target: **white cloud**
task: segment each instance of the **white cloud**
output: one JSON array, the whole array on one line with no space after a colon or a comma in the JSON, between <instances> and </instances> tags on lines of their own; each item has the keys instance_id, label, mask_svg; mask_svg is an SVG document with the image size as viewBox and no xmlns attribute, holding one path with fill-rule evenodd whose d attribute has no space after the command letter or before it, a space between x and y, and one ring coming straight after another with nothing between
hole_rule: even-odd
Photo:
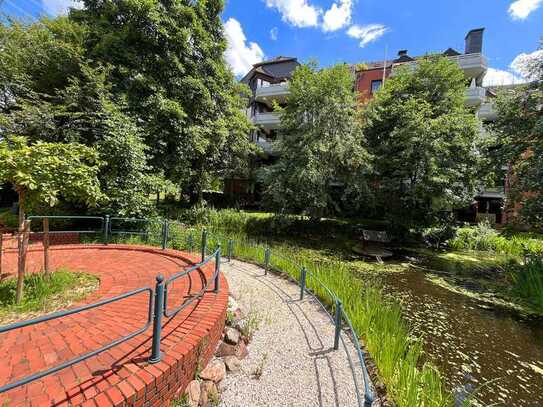
<instances>
[{"instance_id":1,"label":"white cloud","mask_svg":"<svg viewBox=\"0 0 543 407\"><path fill-rule=\"evenodd\" d=\"M488 68L488 69L483 81L483 86L496 86L523 83L524 81L522 77L520 77L509 71L492 68Z\"/></svg>"},{"instance_id":2,"label":"white cloud","mask_svg":"<svg viewBox=\"0 0 543 407\"><path fill-rule=\"evenodd\" d=\"M287 22L297 27L313 27L318 25L319 21L319 17L322 12L321 9L309 4L306 0L265 0L267 7L276 9L281 13L283 21Z\"/></svg>"},{"instance_id":3,"label":"white cloud","mask_svg":"<svg viewBox=\"0 0 543 407\"><path fill-rule=\"evenodd\" d=\"M225 58L227 62L231 67L235 75L237 76L246 74L252 67L252 65L263 60L264 56L264 53L258 44L254 42L247 43L247 39L239 22L235 18L230 18L224 25L225 34L227 41L227 48L225 52Z\"/></svg>"},{"instance_id":4,"label":"white cloud","mask_svg":"<svg viewBox=\"0 0 543 407\"><path fill-rule=\"evenodd\" d=\"M536 79L538 73L533 70L537 62L543 60L543 50L538 50L531 53L522 53L515 57L509 66L509 70L502 70L489 67L482 86L519 84Z\"/></svg>"},{"instance_id":5,"label":"white cloud","mask_svg":"<svg viewBox=\"0 0 543 407\"><path fill-rule=\"evenodd\" d=\"M271 40L276 41L278 38L278 29L277 27L273 27L270 31L270 36Z\"/></svg>"},{"instance_id":6,"label":"white cloud","mask_svg":"<svg viewBox=\"0 0 543 407\"><path fill-rule=\"evenodd\" d=\"M515 0L510 6L508 10L511 17L516 20L523 20L527 18L530 14L541 6L543 0Z\"/></svg>"},{"instance_id":7,"label":"white cloud","mask_svg":"<svg viewBox=\"0 0 543 407\"><path fill-rule=\"evenodd\" d=\"M323 18L323 22L322 27L325 32L331 31L335 31L344 27L351 23L351 19L353 4L353 0L339 0L339 3L333 3L330 9L325 12Z\"/></svg>"},{"instance_id":8,"label":"white cloud","mask_svg":"<svg viewBox=\"0 0 543 407\"><path fill-rule=\"evenodd\" d=\"M535 65L541 66L539 62L543 60L543 49L528 53L521 53L514 59L510 65L510 68L520 76L528 80L532 80L537 78L534 78L534 71Z\"/></svg>"},{"instance_id":9,"label":"white cloud","mask_svg":"<svg viewBox=\"0 0 543 407\"><path fill-rule=\"evenodd\" d=\"M347 32L350 37L360 40L360 47L364 47L369 43L375 41L385 34L388 30L388 28L381 24L370 24L362 26L356 25L351 26Z\"/></svg>"},{"instance_id":10,"label":"white cloud","mask_svg":"<svg viewBox=\"0 0 543 407\"><path fill-rule=\"evenodd\" d=\"M48 14L55 15L67 14L70 8L83 8L83 3L76 0L43 0L43 7Z\"/></svg>"}]
</instances>

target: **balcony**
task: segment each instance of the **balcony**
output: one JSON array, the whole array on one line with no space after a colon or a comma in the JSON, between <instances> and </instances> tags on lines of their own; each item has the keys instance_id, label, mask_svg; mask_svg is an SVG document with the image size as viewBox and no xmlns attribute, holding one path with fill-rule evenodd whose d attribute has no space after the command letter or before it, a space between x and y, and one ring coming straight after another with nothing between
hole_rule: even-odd
<instances>
[{"instance_id":1,"label":"balcony","mask_svg":"<svg viewBox=\"0 0 543 407\"><path fill-rule=\"evenodd\" d=\"M488 70L488 62L487 58L483 55L479 53L474 54L462 54L457 56L453 56L447 57L451 60L457 62L459 66L468 78L477 78ZM407 65L414 70L418 61L414 61L400 64L394 66L390 76L394 76L394 67L399 66L403 66Z\"/></svg>"},{"instance_id":2,"label":"balcony","mask_svg":"<svg viewBox=\"0 0 543 407\"><path fill-rule=\"evenodd\" d=\"M274 84L257 88L255 94L255 100L259 102L266 103L269 107L273 106L273 102L276 101L279 103L285 102L289 94L288 83L283 81L282 83Z\"/></svg>"},{"instance_id":3,"label":"balcony","mask_svg":"<svg viewBox=\"0 0 543 407\"><path fill-rule=\"evenodd\" d=\"M481 87L468 87L465 92L465 102L467 106L479 106L485 102L486 96L486 89Z\"/></svg>"},{"instance_id":4,"label":"balcony","mask_svg":"<svg viewBox=\"0 0 543 407\"><path fill-rule=\"evenodd\" d=\"M276 112L266 112L264 113L256 113L253 117L253 123L258 126L262 127L266 129L275 129L280 127L281 122L280 118L280 114Z\"/></svg>"},{"instance_id":5,"label":"balcony","mask_svg":"<svg viewBox=\"0 0 543 407\"><path fill-rule=\"evenodd\" d=\"M270 155L273 153L273 146L271 142L265 138L261 136L258 136L254 141L257 145L261 147L264 152Z\"/></svg>"},{"instance_id":6,"label":"balcony","mask_svg":"<svg viewBox=\"0 0 543 407\"><path fill-rule=\"evenodd\" d=\"M488 62L487 58L483 55L479 53L475 53L473 54L465 54L454 56L449 57L450 60L456 61L467 77L473 78L477 78L487 70L488 66Z\"/></svg>"},{"instance_id":7,"label":"balcony","mask_svg":"<svg viewBox=\"0 0 543 407\"><path fill-rule=\"evenodd\" d=\"M484 102L479 109L478 113L477 113L479 118L483 121L493 121L497 119L497 113L495 109L494 104L493 102Z\"/></svg>"}]
</instances>

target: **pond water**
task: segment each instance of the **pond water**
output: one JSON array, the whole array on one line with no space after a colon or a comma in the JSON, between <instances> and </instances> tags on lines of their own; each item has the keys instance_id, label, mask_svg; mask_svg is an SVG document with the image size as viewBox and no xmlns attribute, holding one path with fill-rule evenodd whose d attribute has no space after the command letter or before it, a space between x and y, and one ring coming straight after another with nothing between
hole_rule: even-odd
<instances>
[{"instance_id":1,"label":"pond water","mask_svg":"<svg viewBox=\"0 0 543 407\"><path fill-rule=\"evenodd\" d=\"M489 305L478 300L449 290L430 281L425 271L413 270L403 273L390 273L385 278L385 287L393 296L402 300L405 316L416 334L424 337L426 351L429 357L440 369L445 376L447 385L457 394L457 400L462 399L462 394L476 390L478 405L543 406L543 319L525 319L506 309Z\"/></svg>"}]
</instances>

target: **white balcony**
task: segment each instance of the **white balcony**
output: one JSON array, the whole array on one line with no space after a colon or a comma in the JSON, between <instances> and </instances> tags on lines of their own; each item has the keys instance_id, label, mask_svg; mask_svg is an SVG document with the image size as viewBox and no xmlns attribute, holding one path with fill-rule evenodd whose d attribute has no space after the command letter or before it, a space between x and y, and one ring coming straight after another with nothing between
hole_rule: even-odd
<instances>
[{"instance_id":1,"label":"white balcony","mask_svg":"<svg viewBox=\"0 0 543 407\"><path fill-rule=\"evenodd\" d=\"M479 53L473 54L464 54L453 56L447 57L451 60L457 62L459 66L468 78L478 78L482 74L487 71L488 67L488 62L487 58L483 55ZM394 66L402 66L408 65L407 66L414 70L417 64L417 60L413 61ZM394 74L394 67L390 75L393 76Z\"/></svg>"},{"instance_id":2,"label":"white balcony","mask_svg":"<svg viewBox=\"0 0 543 407\"><path fill-rule=\"evenodd\" d=\"M263 149L264 152L268 154L272 154L273 150L273 146L272 143L263 137L262 136L258 136L254 142Z\"/></svg>"},{"instance_id":3,"label":"white balcony","mask_svg":"<svg viewBox=\"0 0 543 407\"><path fill-rule=\"evenodd\" d=\"M479 106L483 104L486 98L486 89L482 87L468 87L465 92L465 102L467 106Z\"/></svg>"},{"instance_id":4,"label":"white balcony","mask_svg":"<svg viewBox=\"0 0 543 407\"><path fill-rule=\"evenodd\" d=\"M497 119L497 113L494 106L494 102L489 101L482 104L477 113L479 118L483 121L493 121Z\"/></svg>"},{"instance_id":5,"label":"white balcony","mask_svg":"<svg viewBox=\"0 0 543 407\"><path fill-rule=\"evenodd\" d=\"M256 113L253 117L253 123L258 126L262 127L266 129L276 129L280 127L281 123L280 114L276 112L267 112L263 113Z\"/></svg>"},{"instance_id":6,"label":"white balcony","mask_svg":"<svg viewBox=\"0 0 543 407\"><path fill-rule=\"evenodd\" d=\"M288 82L283 82L281 83L268 85L257 88L255 94L255 100L259 102L266 103L270 108L275 100L279 103L284 103L289 95Z\"/></svg>"},{"instance_id":7,"label":"white balcony","mask_svg":"<svg viewBox=\"0 0 543 407\"><path fill-rule=\"evenodd\" d=\"M456 61L467 77L474 78L478 77L485 72L488 68L488 62L487 58L483 55L479 53L475 53L473 54L465 54L454 56L449 57L449 59Z\"/></svg>"}]
</instances>

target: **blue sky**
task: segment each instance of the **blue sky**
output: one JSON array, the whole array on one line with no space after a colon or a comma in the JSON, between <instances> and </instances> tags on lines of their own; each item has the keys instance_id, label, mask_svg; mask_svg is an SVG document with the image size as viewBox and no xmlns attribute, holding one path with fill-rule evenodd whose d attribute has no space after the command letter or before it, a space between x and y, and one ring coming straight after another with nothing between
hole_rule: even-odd
<instances>
[{"instance_id":1,"label":"blue sky","mask_svg":"<svg viewBox=\"0 0 543 407\"><path fill-rule=\"evenodd\" d=\"M254 62L280 55L298 57L302 62L315 57L323 67L339 62L353 63L383 59L386 48L390 59L401 49L407 49L410 55L419 55L452 47L462 52L464 48L464 36L471 29L485 26L483 53L488 57L491 68L487 76L487 82L504 83L522 80L521 62L536 55L539 40L543 37L543 0L414 0L410 1L356 0L228 0L223 16L226 34L230 45L225 57L238 76L246 72ZM65 12L66 8L75 2L71 0L3 0L2 9L5 13L33 19L43 13L54 15Z\"/></svg>"}]
</instances>

